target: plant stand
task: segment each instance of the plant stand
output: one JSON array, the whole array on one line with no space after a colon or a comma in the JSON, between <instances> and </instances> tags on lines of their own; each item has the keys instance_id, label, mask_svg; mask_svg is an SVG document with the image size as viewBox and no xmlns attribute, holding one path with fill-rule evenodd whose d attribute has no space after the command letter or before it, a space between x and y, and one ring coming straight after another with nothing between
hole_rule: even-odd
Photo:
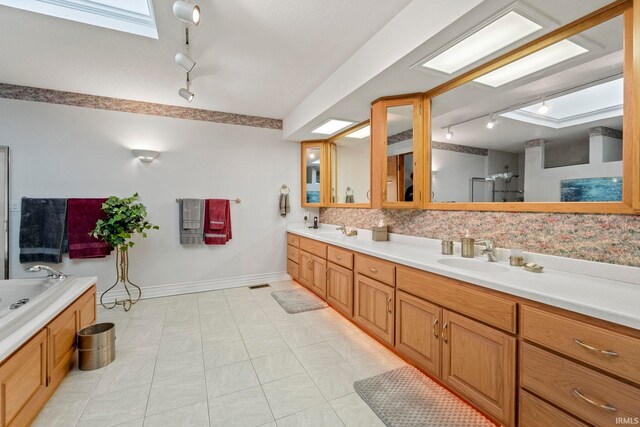
<instances>
[{"instance_id":1,"label":"plant stand","mask_svg":"<svg viewBox=\"0 0 640 427\"><path fill-rule=\"evenodd\" d=\"M129 264L128 257L128 249L118 246L116 252L116 266L117 278L115 283L100 295L100 304L107 309L112 309L119 305L123 306L124 311L129 311L132 305L138 302L141 297L141 288L129 280L128 273ZM116 299L112 304L104 304L103 299L108 292L118 285L121 282L127 294L128 298L120 300ZM132 298L129 284L137 290L137 298L133 299Z\"/></svg>"}]
</instances>

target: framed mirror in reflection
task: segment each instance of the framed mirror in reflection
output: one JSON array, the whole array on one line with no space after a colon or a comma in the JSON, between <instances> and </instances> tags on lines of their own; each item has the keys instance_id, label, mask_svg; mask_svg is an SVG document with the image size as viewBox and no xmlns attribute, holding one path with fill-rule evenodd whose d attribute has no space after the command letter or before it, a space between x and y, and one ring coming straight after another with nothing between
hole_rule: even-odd
<instances>
[{"instance_id":1,"label":"framed mirror in reflection","mask_svg":"<svg viewBox=\"0 0 640 427\"><path fill-rule=\"evenodd\" d=\"M330 180L330 205L343 205L351 207L370 207L370 173L371 142L369 121L365 121L351 128L329 140Z\"/></svg>"},{"instance_id":2,"label":"framed mirror in reflection","mask_svg":"<svg viewBox=\"0 0 640 427\"><path fill-rule=\"evenodd\" d=\"M625 33L624 16L620 15L556 42L542 45L498 68L493 68L431 97L430 155L431 167L431 203L622 202L625 182L623 168L625 145L632 143L624 123L629 82L625 82L625 58L631 56L624 49Z\"/></svg>"},{"instance_id":3,"label":"framed mirror in reflection","mask_svg":"<svg viewBox=\"0 0 640 427\"><path fill-rule=\"evenodd\" d=\"M387 135L386 200L392 202L414 202L413 185L413 172L414 162L413 156L414 150L413 127L414 120L413 105L402 105L398 106L392 106L387 108Z\"/></svg>"},{"instance_id":4,"label":"framed mirror in reflection","mask_svg":"<svg viewBox=\"0 0 640 427\"><path fill-rule=\"evenodd\" d=\"M322 201L322 193L321 189L323 169L323 154L322 143L318 142L303 142L302 147L302 206L319 206Z\"/></svg>"}]
</instances>

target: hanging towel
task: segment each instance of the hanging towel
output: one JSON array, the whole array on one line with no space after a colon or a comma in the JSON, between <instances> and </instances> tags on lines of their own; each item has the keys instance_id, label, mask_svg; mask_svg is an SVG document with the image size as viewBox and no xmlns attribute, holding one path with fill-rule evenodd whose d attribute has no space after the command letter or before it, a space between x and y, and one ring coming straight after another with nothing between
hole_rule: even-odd
<instances>
[{"instance_id":1,"label":"hanging towel","mask_svg":"<svg viewBox=\"0 0 640 427\"><path fill-rule=\"evenodd\" d=\"M21 217L19 237L20 257L20 263L40 262L49 263L60 263L62 259L63 247L66 234L67 199L23 198L21 205Z\"/></svg>"},{"instance_id":2,"label":"hanging towel","mask_svg":"<svg viewBox=\"0 0 640 427\"><path fill-rule=\"evenodd\" d=\"M205 231L204 239L206 245L223 245L232 239L230 205L229 200L225 199L207 199L205 203Z\"/></svg>"},{"instance_id":3,"label":"hanging towel","mask_svg":"<svg viewBox=\"0 0 640 427\"><path fill-rule=\"evenodd\" d=\"M69 259L78 259L101 258L109 256L112 249L109 243L93 237L89 234L95 229L97 221L106 218L106 214L102 209L102 204L107 200L106 198L90 199L78 199L68 199L68 214L67 223L69 246Z\"/></svg>"},{"instance_id":4,"label":"hanging towel","mask_svg":"<svg viewBox=\"0 0 640 427\"><path fill-rule=\"evenodd\" d=\"M280 214L282 217L286 217L286 215L290 213L290 209L289 194L287 193L281 193L280 195L279 202L279 206Z\"/></svg>"},{"instance_id":5,"label":"hanging towel","mask_svg":"<svg viewBox=\"0 0 640 427\"><path fill-rule=\"evenodd\" d=\"M353 194L347 194L345 198L345 203L355 203L354 196Z\"/></svg>"},{"instance_id":6,"label":"hanging towel","mask_svg":"<svg viewBox=\"0 0 640 427\"><path fill-rule=\"evenodd\" d=\"M202 244L203 240L205 215L204 202L202 199L181 199L179 206L179 218L180 240L180 244L184 245L189 244Z\"/></svg>"}]
</instances>

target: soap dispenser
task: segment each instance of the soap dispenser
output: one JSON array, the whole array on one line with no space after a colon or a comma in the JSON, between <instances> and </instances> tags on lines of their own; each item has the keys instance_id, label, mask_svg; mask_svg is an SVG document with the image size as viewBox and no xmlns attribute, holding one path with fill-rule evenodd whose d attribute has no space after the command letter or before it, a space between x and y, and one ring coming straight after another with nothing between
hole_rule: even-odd
<instances>
[{"instance_id":1,"label":"soap dispenser","mask_svg":"<svg viewBox=\"0 0 640 427\"><path fill-rule=\"evenodd\" d=\"M461 243L462 249L461 251L462 257L469 258L474 258L475 252L475 239L469 236L469 231L465 229L465 237L463 237Z\"/></svg>"}]
</instances>

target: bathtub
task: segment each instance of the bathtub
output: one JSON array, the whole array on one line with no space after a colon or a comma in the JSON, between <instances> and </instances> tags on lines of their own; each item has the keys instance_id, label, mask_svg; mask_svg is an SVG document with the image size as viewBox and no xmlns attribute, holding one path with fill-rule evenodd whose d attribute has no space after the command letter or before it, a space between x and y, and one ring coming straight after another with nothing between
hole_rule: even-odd
<instances>
[{"instance_id":1,"label":"bathtub","mask_svg":"<svg viewBox=\"0 0 640 427\"><path fill-rule=\"evenodd\" d=\"M42 278L26 279L0 280L0 362L27 341L95 283L98 277L68 277L62 280Z\"/></svg>"}]
</instances>

